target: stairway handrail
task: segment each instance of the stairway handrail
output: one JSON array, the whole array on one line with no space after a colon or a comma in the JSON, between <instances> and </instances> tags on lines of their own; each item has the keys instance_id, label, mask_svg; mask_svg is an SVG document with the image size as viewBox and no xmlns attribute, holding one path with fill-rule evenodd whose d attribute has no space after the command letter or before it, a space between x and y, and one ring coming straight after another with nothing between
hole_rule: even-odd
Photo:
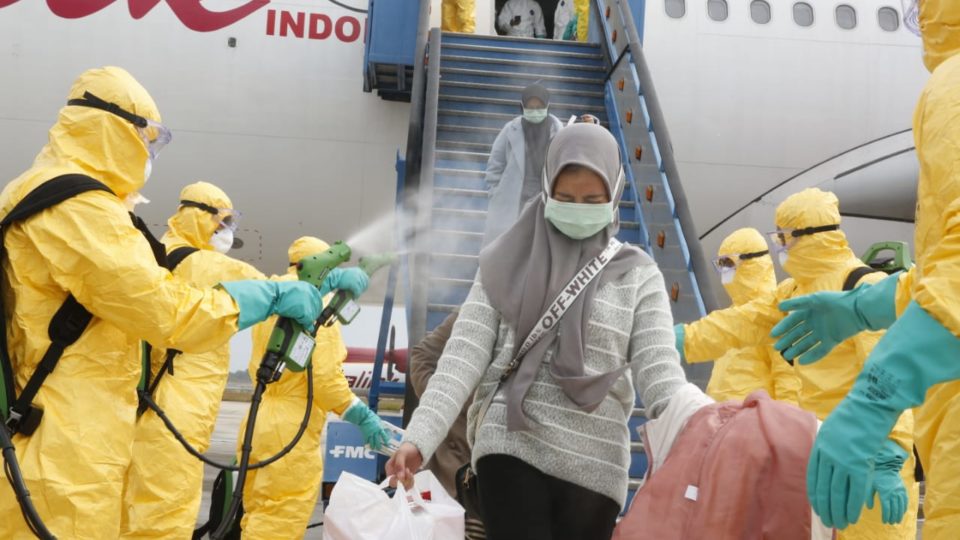
<instances>
[{"instance_id":1,"label":"stairway handrail","mask_svg":"<svg viewBox=\"0 0 960 540\"><path fill-rule=\"evenodd\" d=\"M427 49L423 123L419 175L416 191L414 232L416 231L410 256L413 262L410 268L410 273L412 284L412 298L407 300L415 306L408 321L408 342L417 343L425 337L428 293L426 276L429 265L430 237L424 232L429 230L433 204L434 164L437 133L440 75L441 31L437 27L429 31Z\"/></svg>"},{"instance_id":2,"label":"stairway handrail","mask_svg":"<svg viewBox=\"0 0 960 540\"><path fill-rule=\"evenodd\" d=\"M645 99L647 112L654 131L663 170L672 202L674 213L682 229L677 231L680 238L680 245L687 256L695 287L695 293L707 313L717 308L716 297L712 290L710 277L711 267L702 252L690 209L682 184L679 179L679 173L674 156L672 143L650 70L643 53L643 47L627 0L615 0L617 8L610 16L617 15L627 36L628 61L632 64L636 73L641 92ZM603 8L603 0L594 0L594 15L607 33L609 26ZM604 47L609 46L604 35ZM689 245L687 241L693 241L694 245Z\"/></svg>"}]
</instances>

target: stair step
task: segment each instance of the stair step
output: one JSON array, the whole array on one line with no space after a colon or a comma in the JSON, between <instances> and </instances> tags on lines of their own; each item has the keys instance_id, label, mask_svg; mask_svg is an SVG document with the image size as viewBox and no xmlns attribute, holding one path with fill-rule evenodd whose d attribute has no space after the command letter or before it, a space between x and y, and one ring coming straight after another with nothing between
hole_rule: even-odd
<instances>
[{"instance_id":1,"label":"stair step","mask_svg":"<svg viewBox=\"0 0 960 540\"><path fill-rule=\"evenodd\" d=\"M562 63L566 65L585 65L605 67L603 54L599 52L588 53L552 50L525 49L510 47L461 43L441 43L442 54L452 54L462 56L502 59L518 59L531 61Z\"/></svg>"},{"instance_id":2,"label":"stair step","mask_svg":"<svg viewBox=\"0 0 960 540\"><path fill-rule=\"evenodd\" d=\"M462 151L480 153L489 155L492 149L492 144L464 141L437 139L437 151Z\"/></svg>"},{"instance_id":3,"label":"stair step","mask_svg":"<svg viewBox=\"0 0 960 540\"><path fill-rule=\"evenodd\" d=\"M557 75L571 77L583 78L598 84L603 83L605 76L605 68L601 66L575 66L552 62L542 62L518 60L495 59L445 54L441 53L441 67L482 70L486 71L493 75L505 75L520 74Z\"/></svg>"},{"instance_id":4,"label":"stair step","mask_svg":"<svg viewBox=\"0 0 960 540\"><path fill-rule=\"evenodd\" d=\"M507 46L518 49L541 51L556 51L568 53L602 54L599 44L566 41L500 36L490 36L475 34L444 32L441 39L442 45L461 44L466 44L499 47Z\"/></svg>"},{"instance_id":5,"label":"stair step","mask_svg":"<svg viewBox=\"0 0 960 540\"><path fill-rule=\"evenodd\" d=\"M428 303L435 304L461 305L473 284L473 279L460 279L429 277L428 296Z\"/></svg>"},{"instance_id":6,"label":"stair step","mask_svg":"<svg viewBox=\"0 0 960 540\"><path fill-rule=\"evenodd\" d=\"M477 162L486 164L489 158L489 153L484 153L455 150L442 150L438 149L435 153L436 159L440 160Z\"/></svg>"},{"instance_id":7,"label":"stair step","mask_svg":"<svg viewBox=\"0 0 960 540\"><path fill-rule=\"evenodd\" d=\"M447 122L448 123L438 123L438 141L445 140L468 142L480 142L492 145L497 136L503 127L496 127L463 126Z\"/></svg>"},{"instance_id":8,"label":"stair step","mask_svg":"<svg viewBox=\"0 0 960 540\"><path fill-rule=\"evenodd\" d=\"M515 100L445 94L441 93L438 107L460 110L507 114L511 114L515 117L522 113L522 107L519 101ZM604 121L606 120L606 109L602 104L592 104L594 105L559 102L552 100L549 105L549 111L564 121L572 114L590 113Z\"/></svg>"},{"instance_id":9,"label":"stair step","mask_svg":"<svg viewBox=\"0 0 960 540\"><path fill-rule=\"evenodd\" d=\"M493 129L498 133L506 123L519 116L515 113L504 113L480 111L472 111L446 108L438 109L438 124L445 126L454 126L472 129L476 128ZM570 114L580 114L580 111L568 110L564 112L557 111L558 118L565 124ZM607 126L607 122L601 117L601 125ZM551 112L555 111L551 105Z\"/></svg>"},{"instance_id":10,"label":"stair step","mask_svg":"<svg viewBox=\"0 0 960 540\"><path fill-rule=\"evenodd\" d=\"M430 231L430 244L433 250L449 253L454 253L467 255L479 253L483 236L482 232L465 231L461 230L435 229Z\"/></svg>"},{"instance_id":11,"label":"stair step","mask_svg":"<svg viewBox=\"0 0 960 540\"><path fill-rule=\"evenodd\" d=\"M597 91L602 81L596 78L566 75L548 74L524 72L495 72L488 69L457 67L440 65L441 80L445 82L450 81L491 84L499 83L525 86L535 82L540 81L552 91L556 88L571 90Z\"/></svg>"},{"instance_id":12,"label":"stair step","mask_svg":"<svg viewBox=\"0 0 960 540\"><path fill-rule=\"evenodd\" d=\"M486 211L489 202L488 191L481 190L463 189L459 188L435 187L433 203L435 209L440 208L464 210L469 210Z\"/></svg>"},{"instance_id":13,"label":"stair step","mask_svg":"<svg viewBox=\"0 0 960 540\"><path fill-rule=\"evenodd\" d=\"M434 230L461 230L476 233L482 233L485 229L487 211L457 209L433 208L431 218L431 225ZM455 252L464 255L475 255L475 253L464 253L460 251ZM434 251L439 251L435 246Z\"/></svg>"},{"instance_id":14,"label":"stair step","mask_svg":"<svg viewBox=\"0 0 960 540\"><path fill-rule=\"evenodd\" d=\"M519 101L525 85L516 85L481 83L477 83L458 81L441 80L440 87L441 97L446 92L451 92L457 90L464 90L483 93L493 93L492 97L498 97ZM559 88L550 88L551 97L563 96L565 101L571 102L577 99L586 99L603 103L605 96L602 90L574 90Z\"/></svg>"},{"instance_id":15,"label":"stair step","mask_svg":"<svg viewBox=\"0 0 960 540\"><path fill-rule=\"evenodd\" d=\"M430 256L430 275L443 278L457 279L473 281L476 275L479 264L479 257L476 255L438 254L433 252Z\"/></svg>"}]
</instances>

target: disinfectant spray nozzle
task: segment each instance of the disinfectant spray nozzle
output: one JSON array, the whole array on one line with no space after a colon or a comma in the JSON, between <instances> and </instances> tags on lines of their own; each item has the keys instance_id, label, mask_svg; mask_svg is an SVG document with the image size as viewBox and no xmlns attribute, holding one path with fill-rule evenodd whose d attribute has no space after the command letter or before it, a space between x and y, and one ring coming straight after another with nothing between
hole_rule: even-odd
<instances>
[{"instance_id":1,"label":"disinfectant spray nozzle","mask_svg":"<svg viewBox=\"0 0 960 540\"><path fill-rule=\"evenodd\" d=\"M390 252L370 255L361 257L358 265L368 276L372 276L375 272L384 267L393 264L397 258L397 254Z\"/></svg>"},{"instance_id":2,"label":"disinfectant spray nozzle","mask_svg":"<svg viewBox=\"0 0 960 540\"><path fill-rule=\"evenodd\" d=\"M326 251L305 257L297 264L297 269L299 280L308 282L317 287L320 288L330 271L351 258L351 248L341 241L336 242Z\"/></svg>"}]
</instances>

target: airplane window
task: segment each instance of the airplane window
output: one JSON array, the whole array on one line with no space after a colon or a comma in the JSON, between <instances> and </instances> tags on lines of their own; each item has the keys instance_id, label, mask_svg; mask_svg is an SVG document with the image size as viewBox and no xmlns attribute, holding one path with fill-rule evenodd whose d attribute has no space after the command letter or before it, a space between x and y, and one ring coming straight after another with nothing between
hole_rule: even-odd
<instances>
[{"instance_id":1,"label":"airplane window","mask_svg":"<svg viewBox=\"0 0 960 540\"><path fill-rule=\"evenodd\" d=\"M672 18L682 18L685 14L685 0L665 0L665 7L667 15Z\"/></svg>"},{"instance_id":2,"label":"airplane window","mask_svg":"<svg viewBox=\"0 0 960 540\"><path fill-rule=\"evenodd\" d=\"M855 28L857 24L856 11L852 6L843 4L836 7L836 23L843 29L849 30Z\"/></svg>"},{"instance_id":3,"label":"airplane window","mask_svg":"<svg viewBox=\"0 0 960 540\"><path fill-rule=\"evenodd\" d=\"M753 0L750 5L751 17L754 22L758 24L766 24L770 22L771 18L771 11L770 4L764 0Z\"/></svg>"},{"instance_id":4,"label":"airplane window","mask_svg":"<svg viewBox=\"0 0 960 540\"><path fill-rule=\"evenodd\" d=\"M715 21L725 21L728 17L728 5L726 0L708 0L707 5L709 17Z\"/></svg>"},{"instance_id":5,"label":"airplane window","mask_svg":"<svg viewBox=\"0 0 960 540\"><path fill-rule=\"evenodd\" d=\"M899 14L895 8L889 7L883 7L879 9L878 14L879 24L882 29L889 32L893 32L899 29L900 21Z\"/></svg>"},{"instance_id":6,"label":"airplane window","mask_svg":"<svg viewBox=\"0 0 960 540\"><path fill-rule=\"evenodd\" d=\"M796 2L793 7L793 14L795 23L800 26L805 27L809 27L813 25L814 21L814 11L812 6L805 2Z\"/></svg>"}]
</instances>

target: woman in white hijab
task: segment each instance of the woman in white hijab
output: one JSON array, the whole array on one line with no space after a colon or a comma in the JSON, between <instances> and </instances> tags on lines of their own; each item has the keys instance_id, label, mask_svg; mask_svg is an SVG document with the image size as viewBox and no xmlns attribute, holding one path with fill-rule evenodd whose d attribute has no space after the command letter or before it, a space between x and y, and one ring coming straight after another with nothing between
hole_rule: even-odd
<instances>
[{"instance_id":1,"label":"woman in white hijab","mask_svg":"<svg viewBox=\"0 0 960 540\"><path fill-rule=\"evenodd\" d=\"M674 342L671 311L661 272L643 251L614 240L619 227L617 208L625 184L617 142L602 126L578 123L560 131L547 150L542 196L523 210L517 224L481 253L480 270L437 367L406 431L404 443L387 465L387 472L404 482L432 455L474 389L477 395L468 413L468 435L487 535L492 540L520 538L587 540L609 538L626 497L631 454L628 422L638 394L649 417L656 418L677 389L686 383Z\"/></svg>"}]
</instances>

